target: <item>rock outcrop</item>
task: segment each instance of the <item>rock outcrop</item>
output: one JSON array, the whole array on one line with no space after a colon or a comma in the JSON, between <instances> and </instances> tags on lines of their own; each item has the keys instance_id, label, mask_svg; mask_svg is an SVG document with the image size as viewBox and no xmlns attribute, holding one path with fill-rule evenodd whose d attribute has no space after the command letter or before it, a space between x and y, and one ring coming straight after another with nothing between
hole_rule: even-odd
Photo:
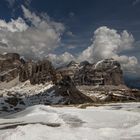
<instances>
[{"instance_id":1,"label":"rock outcrop","mask_svg":"<svg viewBox=\"0 0 140 140\"><path fill-rule=\"evenodd\" d=\"M26 80L30 80L30 83L34 85L35 84L39 84L43 83L43 84L47 82L51 81L55 82L56 78L56 74L54 69L51 63L52 62L50 62L47 60L42 60L44 61L32 62L28 62L21 66L20 69L19 75L19 79L21 82L25 82Z\"/></svg>"},{"instance_id":2,"label":"rock outcrop","mask_svg":"<svg viewBox=\"0 0 140 140\"><path fill-rule=\"evenodd\" d=\"M75 85L119 85L123 84L123 73L121 69L121 67L119 63L113 59L106 59L93 64L90 64L90 63L86 61L79 63L74 62L74 61L70 62L67 66L55 70L52 65L48 60L44 60L36 62L31 61L25 62L23 58L22 60L19 55L20 54L12 53L8 53L4 55L0 55L0 81L3 82L5 81L8 82L19 76L19 81L24 82L27 80L30 80L31 84L37 84L44 83L49 81L53 81L55 83L59 82L62 78L64 76L70 76L70 77L73 81Z\"/></svg>"},{"instance_id":3,"label":"rock outcrop","mask_svg":"<svg viewBox=\"0 0 140 140\"><path fill-rule=\"evenodd\" d=\"M19 70L20 65L21 67L22 62L21 62L19 54L13 53L7 53L9 54L0 55L0 82L8 82L12 80L18 76Z\"/></svg>"},{"instance_id":4,"label":"rock outcrop","mask_svg":"<svg viewBox=\"0 0 140 140\"><path fill-rule=\"evenodd\" d=\"M0 82L8 82L14 79L19 76L19 81L24 82L28 80L30 80L30 83L33 84L38 84L47 82L51 81L55 82L56 78L56 74L54 69L50 62L47 60L37 61L39 62L27 61L27 63L24 59L20 58L20 55L15 53L6 53L8 54L0 55Z\"/></svg>"},{"instance_id":5,"label":"rock outcrop","mask_svg":"<svg viewBox=\"0 0 140 140\"><path fill-rule=\"evenodd\" d=\"M90 97L87 96L78 90L75 85L71 78L68 76L64 76L55 87L55 89L54 87L56 93L57 93L63 97L64 97L65 101L64 99L65 104L79 104L89 102L87 103L92 102L92 98L91 100Z\"/></svg>"},{"instance_id":6,"label":"rock outcrop","mask_svg":"<svg viewBox=\"0 0 140 140\"><path fill-rule=\"evenodd\" d=\"M57 71L63 75L67 75L71 77L76 85L117 85L115 86L119 85L124 84L123 79L123 73L120 66L119 62L118 62L113 59L106 59L104 60L103 60L93 64L91 64L87 62L86 61L78 64L79 63L72 62L65 67L61 68L60 67Z\"/></svg>"}]
</instances>

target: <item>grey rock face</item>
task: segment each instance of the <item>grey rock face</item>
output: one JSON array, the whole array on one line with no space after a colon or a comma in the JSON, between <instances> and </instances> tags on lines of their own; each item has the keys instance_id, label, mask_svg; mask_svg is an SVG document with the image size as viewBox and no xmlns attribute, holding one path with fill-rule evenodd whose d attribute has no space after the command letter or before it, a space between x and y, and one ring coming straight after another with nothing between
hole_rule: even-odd
<instances>
[{"instance_id":1,"label":"grey rock face","mask_svg":"<svg viewBox=\"0 0 140 140\"><path fill-rule=\"evenodd\" d=\"M55 81L56 79L55 74L56 76L55 71L53 67L49 61L47 60L40 61L36 62L31 62L33 61L26 62L22 59L20 59L20 55L15 53L6 53L8 54L0 55L0 82L8 82L19 76L19 81L24 82L27 80L30 80L31 84L37 84L44 83L50 81L56 82Z\"/></svg>"},{"instance_id":2,"label":"grey rock face","mask_svg":"<svg viewBox=\"0 0 140 140\"><path fill-rule=\"evenodd\" d=\"M91 64L87 62L79 63L81 64L76 63L72 63L68 64L69 65L64 68L58 69L58 72L62 74L63 75L69 75L73 80L76 85L119 85L123 84L123 73L120 66L119 62L118 62L113 59L106 59L104 60L103 60L93 64Z\"/></svg>"},{"instance_id":3,"label":"grey rock face","mask_svg":"<svg viewBox=\"0 0 140 140\"><path fill-rule=\"evenodd\" d=\"M30 80L31 84L38 84L47 82L51 81L55 82L56 79L55 78L56 76L55 71L52 65L50 64L52 63L47 60L42 60L44 61L39 61L35 63L36 62L28 62L21 66L21 67L19 75L19 79L22 83L23 82L27 80Z\"/></svg>"},{"instance_id":4,"label":"grey rock face","mask_svg":"<svg viewBox=\"0 0 140 140\"><path fill-rule=\"evenodd\" d=\"M20 56L18 54L14 53L7 53L9 54L0 55L0 81L3 82L5 81L8 82L12 80L17 77L19 72L19 68L22 63L20 60Z\"/></svg>"},{"instance_id":5,"label":"grey rock face","mask_svg":"<svg viewBox=\"0 0 140 140\"><path fill-rule=\"evenodd\" d=\"M74 83L70 77L68 76L64 76L55 87L54 90L56 93L64 97L64 100L65 104L79 104L88 102L92 102L92 99L91 101L90 97L87 96L79 91L76 87Z\"/></svg>"},{"instance_id":6,"label":"grey rock face","mask_svg":"<svg viewBox=\"0 0 140 140\"><path fill-rule=\"evenodd\" d=\"M21 60L19 54L13 53L9 53L4 55L0 55L0 81L6 81L8 82L19 76L19 80L24 83L26 80L30 80L31 84L36 84L45 83L51 81L55 83L59 82L64 76L70 76L70 77L73 81L75 85L119 85L123 84L123 73L120 66L119 62L118 62L113 59L108 59L102 60L96 63L92 64L86 61L79 63L74 62L74 61L70 62L67 66L55 70L52 65L48 60L46 60L35 62L30 61L26 62L22 59Z\"/></svg>"}]
</instances>

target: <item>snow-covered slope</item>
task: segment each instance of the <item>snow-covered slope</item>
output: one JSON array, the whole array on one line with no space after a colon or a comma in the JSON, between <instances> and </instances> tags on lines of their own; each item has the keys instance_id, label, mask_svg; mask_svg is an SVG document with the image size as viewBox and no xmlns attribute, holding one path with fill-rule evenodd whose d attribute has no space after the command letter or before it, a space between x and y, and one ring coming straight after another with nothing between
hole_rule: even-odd
<instances>
[{"instance_id":1,"label":"snow-covered slope","mask_svg":"<svg viewBox=\"0 0 140 140\"><path fill-rule=\"evenodd\" d=\"M14 79L8 82L0 82L0 93L2 93L2 91L6 90L4 89L9 89L14 87L18 85L19 84L20 84L19 80L19 76Z\"/></svg>"},{"instance_id":2,"label":"snow-covered slope","mask_svg":"<svg viewBox=\"0 0 140 140\"><path fill-rule=\"evenodd\" d=\"M13 93L17 93L23 95L33 95L37 94L41 92L43 92L53 86L52 82L45 83L44 85L42 84L31 85L30 82L31 81L28 81L24 82L17 82L19 83L14 86L13 85L11 82L6 83L4 82L0 84L2 85L3 83L4 88L1 87L0 91L2 92L0 94L6 95L7 93L8 92ZM16 82L16 79L12 80L14 81L15 80Z\"/></svg>"},{"instance_id":3,"label":"snow-covered slope","mask_svg":"<svg viewBox=\"0 0 140 140\"><path fill-rule=\"evenodd\" d=\"M7 118L0 119L0 140L140 140L140 103L128 103L126 104L113 104L107 105L103 107L90 107L86 109L83 109L71 107L54 107L39 105L28 108L21 112L5 117Z\"/></svg>"},{"instance_id":4,"label":"snow-covered slope","mask_svg":"<svg viewBox=\"0 0 140 140\"><path fill-rule=\"evenodd\" d=\"M15 84L16 78L12 83L12 81L9 83L3 83L3 87L4 86L6 87L2 89L1 87L0 92L0 116L3 116L4 113L8 114L12 112L16 112L21 110L29 106L41 104L56 104L64 98L60 95L57 95L54 93L53 86L52 82L44 83L46 84L41 84L31 85L29 80L23 83L18 83L17 85L13 86L12 86L14 82ZM3 112L4 110L5 112L5 113Z\"/></svg>"}]
</instances>

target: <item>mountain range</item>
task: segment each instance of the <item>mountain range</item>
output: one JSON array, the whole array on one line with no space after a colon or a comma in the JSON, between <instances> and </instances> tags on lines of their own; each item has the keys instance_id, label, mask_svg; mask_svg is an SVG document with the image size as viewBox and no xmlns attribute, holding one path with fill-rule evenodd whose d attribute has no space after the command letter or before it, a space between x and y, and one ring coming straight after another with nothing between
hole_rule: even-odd
<instances>
[{"instance_id":1,"label":"mountain range","mask_svg":"<svg viewBox=\"0 0 140 140\"><path fill-rule=\"evenodd\" d=\"M46 60L32 61L34 60L25 60L21 58L19 54L13 53L9 53L0 55L0 101L1 99L0 106L0 110L4 111L8 113L12 111L19 111L29 106L40 104L51 105L65 105L73 104L98 103L116 102L131 101L140 101L140 91L137 89L132 89L125 85L123 73L121 66L119 62L111 58L102 60L92 64L86 61L79 63L72 61L67 65L55 68L50 61Z\"/></svg>"}]
</instances>

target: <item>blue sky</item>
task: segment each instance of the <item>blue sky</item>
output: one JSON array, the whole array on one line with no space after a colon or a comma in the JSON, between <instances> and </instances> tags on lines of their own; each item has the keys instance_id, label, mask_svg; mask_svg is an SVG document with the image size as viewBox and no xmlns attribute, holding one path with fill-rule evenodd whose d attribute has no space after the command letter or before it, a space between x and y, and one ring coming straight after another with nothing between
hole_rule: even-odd
<instances>
[{"instance_id":1,"label":"blue sky","mask_svg":"<svg viewBox=\"0 0 140 140\"><path fill-rule=\"evenodd\" d=\"M90 39L93 34L94 30L101 26L107 26L111 28L113 28L119 31L126 30L127 30L133 34L136 40L140 40L140 2L139 0L113 0L115 1L109 0L58 0L25 0L23 3L23 0L1 0L0 3L0 18L4 19L7 21L11 20L11 16L13 18L17 18L18 16L22 16L23 13L22 13L20 5L23 4L29 9L34 12L38 13L42 12L46 12L49 16L57 21L64 23L67 28L67 30L69 30L74 34L78 44L81 45L79 40L81 39L81 38L85 40L85 44L90 43ZM8 1L13 1L13 5L9 5ZM82 41L82 46L84 46L83 43ZM63 37L66 38L66 36ZM69 43L69 38L68 41Z\"/></svg>"},{"instance_id":2,"label":"blue sky","mask_svg":"<svg viewBox=\"0 0 140 140\"><path fill-rule=\"evenodd\" d=\"M10 36L5 29L1 31L1 34L5 33L5 36L1 36L1 44L10 42L10 44L7 44L9 50L13 52L14 48L18 52L22 54L24 51L29 52L28 54L36 52L31 50L26 50L32 46L33 50L39 49L39 53L42 55L44 51L46 55L53 54L53 60L57 58L61 61L65 59L64 63L68 60L86 58L91 61L92 57L95 52L104 51L100 46L100 51L95 44L100 44L97 40L103 41L99 39L105 32L105 36L109 37L103 42L106 42L105 46L108 44L114 46L114 50L110 47L105 47L106 51L109 56L114 57L120 61L124 67L129 65L131 63L135 68L138 74L139 67L134 66L139 64L140 58L139 54L140 50L140 0L68 0L15 0L0 0L0 15L1 23L0 23L3 28L9 28L8 33L10 29ZM23 40L19 41L21 38L28 42L34 42L33 39L37 36L31 37L31 41L26 38L25 30L28 30L28 35L33 33L37 33L40 37L40 44L36 43L23 43ZM42 27L41 27L43 22L47 23L43 25L43 27L48 28L52 31L51 36L42 31ZM22 28L17 30L13 32L11 25L18 26L17 22L21 24L25 21L26 26L21 25L21 26L17 28ZM106 58L106 55L103 53L99 53L99 59ZM32 20L37 19L37 16L40 21L35 26ZM121 49L121 44L125 44L129 45L125 49ZM111 41L118 38L117 47L117 52L116 49L116 44L112 44L116 41ZM12 34L16 36L19 40L18 39L17 43L15 38L11 38ZM125 29L127 32L124 36L121 35ZM23 21L15 21L20 17ZM89 51L95 51L91 54L87 55ZM114 37L108 36L108 34L112 34L113 33ZM42 47L45 43L47 49ZM1 51L5 51L7 50L2 48ZM12 18L14 22L10 23ZM87 48L90 46L91 47L88 51ZM55 22L55 26L54 28L53 22ZM46 42L44 36L44 35L46 35ZM133 35L133 39L129 36ZM9 48L13 45L13 49ZM121 60L125 58L125 62ZM115 36L121 36L119 41L119 37ZM4 37L8 37L5 40ZM22 45L22 49L18 49L21 47ZM96 59L95 56L93 61ZM96 29L98 31L95 33ZM32 15L32 17L28 17ZM41 45L41 41L43 42ZM107 28L100 28L105 27Z\"/></svg>"}]
</instances>

